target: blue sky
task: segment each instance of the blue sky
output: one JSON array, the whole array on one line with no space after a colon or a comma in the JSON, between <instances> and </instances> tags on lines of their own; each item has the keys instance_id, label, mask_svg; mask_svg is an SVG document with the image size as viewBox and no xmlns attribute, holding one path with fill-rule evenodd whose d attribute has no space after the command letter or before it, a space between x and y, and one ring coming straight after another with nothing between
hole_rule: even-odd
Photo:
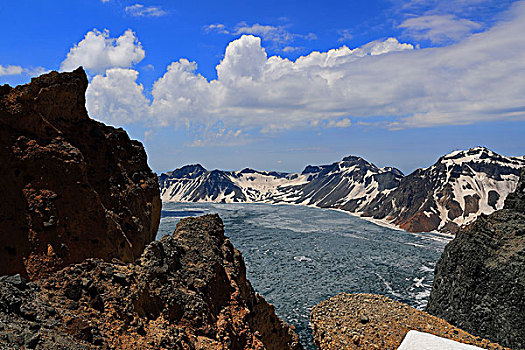
<instances>
[{"instance_id":1,"label":"blue sky","mask_svg":"<svg viewBox=\"0 0 525 350\"><path fill-rule=\"evenodd\" d=\"M432 164L439 156L454 150L482 145L504 155L525 155L525 2L500 0L270 1L195 1L191 2L106 0L44 1L19 0L0 3L0 84L16 85L29 82L30 77L52 70L70 70L82 64L91 78L87 94L88 109L92 117L127 130L130 135L145 144L151 166L159 173L190 163L202 163L206 168L238 169L249 167L272 170L298 171L308 164L324 164L339 160L346 155L360 155L379 166L395 166L406 172Z\"/></svg>"}]
</instances>

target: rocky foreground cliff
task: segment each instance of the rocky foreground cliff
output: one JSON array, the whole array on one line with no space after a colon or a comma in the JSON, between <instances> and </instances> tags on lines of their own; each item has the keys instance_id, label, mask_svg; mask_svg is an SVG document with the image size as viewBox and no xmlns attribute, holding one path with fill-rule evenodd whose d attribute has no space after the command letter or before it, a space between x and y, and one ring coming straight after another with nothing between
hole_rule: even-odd
<instances>
[{"instance_id":1,"label":"rocky foreground cliff","mask_svg":"<svg viewBox=\"0 0 525 350\"><path fill-rule=\"evenodd\" d=\"M84 95L88 82L85 72L80 68L70 73L52 72L35 79L29 84L13 88L6 86L0 87L0 259L0 296L0 349L178 349L182 350L215 349L247 350L251 349L302 350L294 330L277 317L272 306L256 293L247 279L243 258L225 236L222 222L216 215L180 221L174 234L153 242L159 224L161 205L157 179L147 164L144 148L138 141L130 140L125 131L107 126L88 118Z\"/></svg>"},{"instance_id":2,"label":"rocky foreground cliff","mask_svg":"<svg viewBox=\"0 0 525 350\"><path fill-rule=\"evenodd\" d=\"M52 72L33 79L30 84L12 88L6 85L0 87L0 202L0 274L20 274L25 277L39 278L70 264L80 262L89 256L106 259L116 258L129 263L139 257L146 245L154 239L159 224L161 207L157 178L148 166L144 148L138 141L130 140L124 130L110 127L89 118L85 106L85 93L88 82L85 72L80 68L70 73Z\"/></svg>"},{"instance_id":3,"label":"rocky foreground cliff","mask_svg":"<svg viewBox=\"0 0 525 350\"><path fill-rule=\"evenodd\" d=\"M371 294L347 294L343 293L320 303L313 308L310 316L315 342L319 350L337 350L341 349L352 350L396 350L410 330L414 330L435 335L444 338L486 349L498 350L509 349L485 339L470 334L458 328L439 318L383 296Z\"/></svg>"},{"instance_id":4,"label":"rocky foreground cliff","mask_svg":"<svg viewBox=\"0 0 525 350\"><path fill-rule=\"evenodd\" d=\"M505 202L504 209L487 216L482 216L475 222L459 232L456 238L447 245L441 258L436 266L434 283L427 309L429 312L445 319L451 323L476 335L483 336L515 349L525 349L525 170L521 170L521 178L516 191L508 196Z\"/></svg>"},{"instance_id":5,"label":"rocky foreground cliff","mask_svg":"<svg viewBox=\"0 0 525 350\"><path fill-rule=\"evenodd\" d=\"M66 349L203 349L245 350L252 349L298 350L302 348L293 329L277 317L272 306L256 293L247 279L245 267L241 254L224 235L223 223L217 215L207 215L202 217L184 219L178 224L175 233L149 244L136 263L108 262L98 259L91 259L68 267L36 282L26 283L18 276L0 277L0 340L7 348Z\"/></svg>"}]
</instances>

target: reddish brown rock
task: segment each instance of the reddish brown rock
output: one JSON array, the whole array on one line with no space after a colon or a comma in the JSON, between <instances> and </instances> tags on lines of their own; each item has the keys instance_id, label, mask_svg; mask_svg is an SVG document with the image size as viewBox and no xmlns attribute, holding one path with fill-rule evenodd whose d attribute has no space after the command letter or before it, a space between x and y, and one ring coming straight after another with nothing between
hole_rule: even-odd
<instances>
[{"instance_id":1,"label":"reddish brown rock","mask_svg":"<svg viewBox=\"0 0 525 350\"><path fill-rule=\"evenodd\" d=\"M341 349L354 350L394 350L398 348L407 333L412 330L428 333L463 343L477 346L486 349L501 350L505 349L510 350L490 341L472 335L448 323L444 320L383 296L370 294L347 294L343 293L320 303L313 308L310 316L315 342L319 350L337 350Z\"/></svg>"},{"instance_id":2,"label":"reddish brown rock","mask_svg":"<svg viewBox=\"0 0 525 350\"><path fill-rule=\"evenodd\" d=\"M407 231L412 232L429 232L435 229L435 228L441 221L440 217L434 213L427 214L423 212L418 212L407 220L403 222L396 222L401 228Z\"/></svg>"},{"instance_id":3,"label":"reddish brown rock","mask_svg":"<svg viewBox=\"0 0 525 350\"><path fill-rule=\"evenodd\" d=\"M99 259L89 259L79 264L70 266L26 286L16 277L0 277L0 340L8 348L18 348L36 336L35 349L65 349L70 350L93 349L262 350L302 350L298 337L291 327L277 317L272 306L256 293L247 279L242 255L225 236L222 222L217 215L207 215L202 217L182 219L174 233L149 244L142 255L135 263L105 262Z\"/></svg>"},{"instance_id":4,"label":"reddish brown rock","mask_svg":"<svg viewBox=\"0 0 525 350\"><path fill-rule=\"evenodd\" d=\"M140 256L146 244L154 239L159 223L161 205L156 175L148 167L145 151L138 141L130 140L125 131L107 126L89 118L85 106L85 93L88 83L85 72L80 68L70 73L53 72L34 79L29 84L12 88L6 85L0 87L0 194L0 274L20 274L34 278L40 278L69 264L78 262L90 257L106 259L116 258L129 262Z\"/></svg>"}]
</instances>

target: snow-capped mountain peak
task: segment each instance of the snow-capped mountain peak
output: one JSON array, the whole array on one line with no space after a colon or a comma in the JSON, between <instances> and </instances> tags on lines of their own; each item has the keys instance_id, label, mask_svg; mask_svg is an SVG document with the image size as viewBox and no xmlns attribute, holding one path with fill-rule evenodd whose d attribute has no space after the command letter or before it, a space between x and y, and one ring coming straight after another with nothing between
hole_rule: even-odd
<instances>
[{"instance_id":1,"label":"snow-capped mountain peak","mask_svg":"<svg viewBox=\"0 0 525 350\"><path fill-rule=\"evenodd\" d=\"M238 171L207 170L198 164L186 166L160 176L162 201L262 202L298 204L341 209L390 223L412 232L430 231L455 232L461 226L469 223L482 213L487 214L502 208L506 196L515 189L519 176L519 168L525 167L525 157L504 157L484 147L476 147L468 150L459 150L443 156L432 166L417 170L406 176L398 169L390 167L380 168L358 156L350 156L328 165L309 165L300 173L287 173L255 170L248 168Z\"/></svg>"}]
</instances>

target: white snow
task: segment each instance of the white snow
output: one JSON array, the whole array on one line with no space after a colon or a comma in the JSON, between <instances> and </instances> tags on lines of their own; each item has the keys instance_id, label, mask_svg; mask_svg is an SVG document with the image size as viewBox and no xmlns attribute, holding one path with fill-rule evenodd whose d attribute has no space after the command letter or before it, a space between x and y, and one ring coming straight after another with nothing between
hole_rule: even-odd
<instances>
[{"instance_id":1,"label":"white snow","mask_svg":"<svg viewBox=\"0 0 525 350\"><path fill-rule=\"evenodd\" d=\"M265 202L272 201L275 197L283 195L283 189L280 187L288 187L295 186L307 183L308 176L299 174L290 174L285 177L277 177L264 172L244 173L240 172L236 172L228 177L233 183L242 189L247 199L247 202Z\"/></svg>"},{"instance_id":2,"label":"white snow","mask_svg":"<svg viewBox=\"0 0 525 350\"><path fill-rule=\"evenodd\" d=\"M496 209L498 210L503 208L505 198L511 193L515 191L519 177L515 175L502 175L502 180L500 181L490 177L484 173L475 173L475 176L471 177L462 175L458 180L452 183L454 198L460 205L464 213L465 209L465 197L469 195L474 196L476 195L480 198L478 202L479 208L477 212L471 213L467 216L460 216L452 221L461 226L467 224L473 221L482 213L488 215L496 210L488 203L490 190L499 193L499 198L496 204Z\"/></svg>"},{"instance_id":3,"label":"white snow","mask_svg":"<svg viewBox=\"0 0 525 350\"><path fill-rule=\"evenodd\" d=\"M408 332L400 346L399 345L398 350L483 350L482 348L457 342L452 340L436 336L432 334L412 330Z\"/></svg>"},{"instance_id":4,"label":"white snow","mask_svg":"<svg viewBox=\"0 0 525 350\"><path fill-rule=\"evenodd\" d=\"M502 164L502 162L499 158L503 160L505 165L516 169L524 166L523 161L523 157L504 157L497 154L488 149L481 147L475 147L465 151L466 150L455 151L449 154L442 157L441 163L442 163L448 166L459 165L466 163L482 163L495 164L497 163ZM482 157L483 154L487 155L489 157Z\"/></svg>"},{"instance_id":5,"label":"white snow","mask_svg":"<svg viewBox=\"0 0 525 350\"><path fill-rule=\"evenodd\" d=\"M463 226L472 222L481 214L490 214L496 210L502 209L507 195L515 190L519 177L511 174L507 175L500 175L501 180L494 178L483 172L475 171L472 166L477 163L482 163L499 166L503 169L504 167L516 169L525 166L525 163L521 157L506 157L500 156L485 148L481 147L476 147L466 151L455 151L441 158L441 163L445 165L447 170L446 179L440 187L435 190L434 194L434 198L441 221L438 230L444 227L450 220L459 226ZM437 199L437 194L442 192L448 183L452 188L453 199L459 203L463 213L465 212L465 196L479 197L478 204L478 211L466 215L462 215L452 220L448 219L448 211L443 204ZM451 171L454 165L461 165L467 173L462 175L457 179L451 179ZM490 191L495 191L500 195L496 204L496 209L489 205L488 200ZM438 171L435 165L429 168L434 174Z\"/></svg>"}]
</instances>

